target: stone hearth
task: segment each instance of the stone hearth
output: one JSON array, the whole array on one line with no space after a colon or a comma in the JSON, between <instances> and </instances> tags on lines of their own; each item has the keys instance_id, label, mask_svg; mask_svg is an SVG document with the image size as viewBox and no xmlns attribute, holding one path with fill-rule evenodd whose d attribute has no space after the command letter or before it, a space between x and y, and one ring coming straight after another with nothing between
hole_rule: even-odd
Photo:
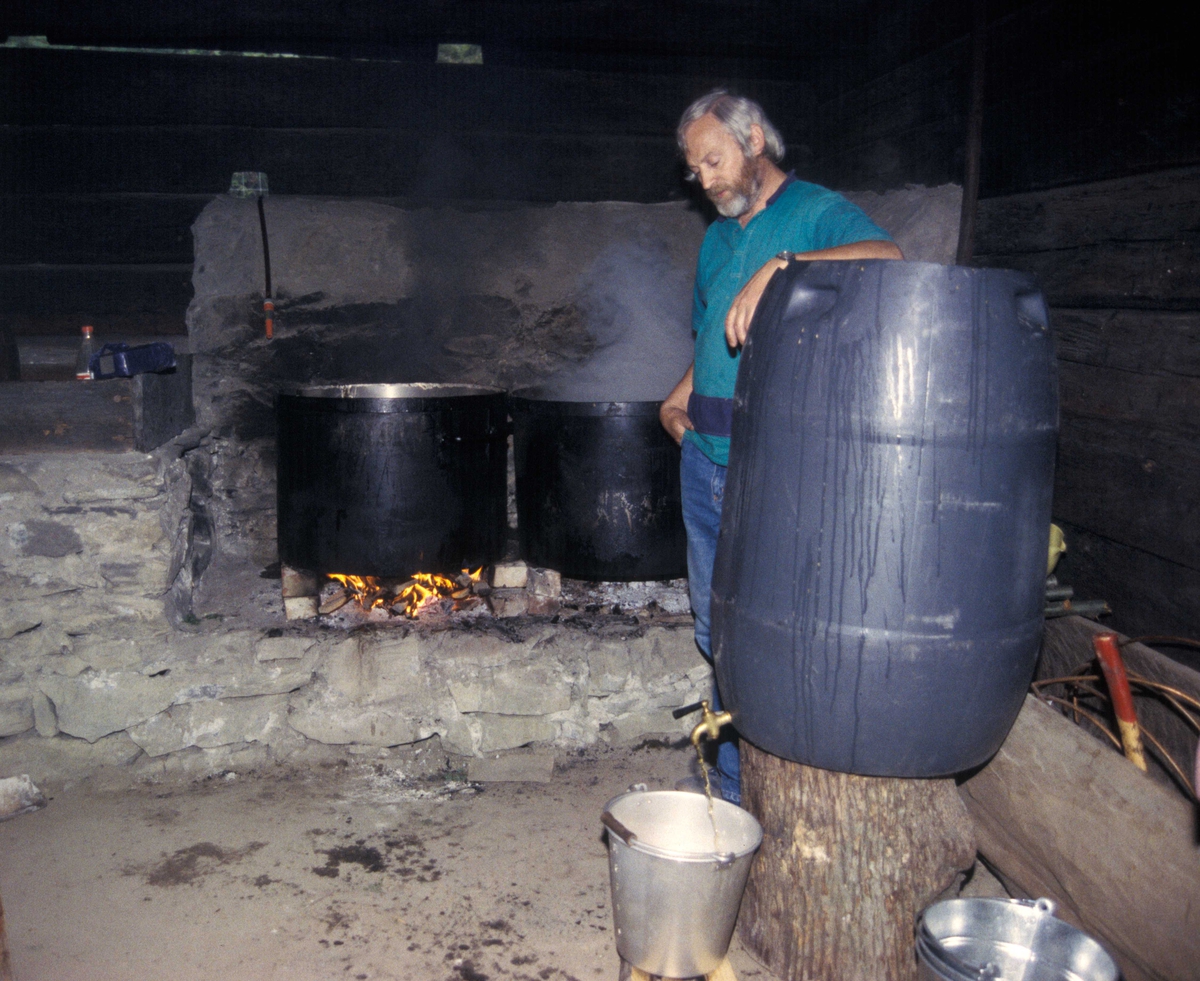
<instances>
[{"instance_id":1,"label":"stone hearth","mask_svg":"<svg viewBox=\"0 0 1200 981\"><path fill-rule=\"evenodd\" d=\"M565 586L557 616L480 617L457 623L409 621L341 628L323 620L285 620L275 545L274 395L283 383L327 381L453 381L513 388L577 375L590 398L660 398L683 371L688 347L672 334L689 299L691 269L705 222L685 205L572 205L467 213L451 210L406 212L367 201L267 200L278 318L272 342L262 336L258 223L254 205L219 197L196 222L195 296L188 317L197 424L153 452L15 452L0 460L0 775L28 773L36 780L75 779L103 768L119 783L179 773L201 776L345 754L388 754L388 748L436 739L445 750L468 758L532 744L571 750L665 734L682 739L691 719L675 720L670 711L708 695L712 674L695 647L681 587ZM866 196L861 203L892 230L912 258L950 262L957 223L957 187ZM620 389L599 397L594 386L629 382L629 357L664 369L653 393Z\"/></svg>"}]
</instances>

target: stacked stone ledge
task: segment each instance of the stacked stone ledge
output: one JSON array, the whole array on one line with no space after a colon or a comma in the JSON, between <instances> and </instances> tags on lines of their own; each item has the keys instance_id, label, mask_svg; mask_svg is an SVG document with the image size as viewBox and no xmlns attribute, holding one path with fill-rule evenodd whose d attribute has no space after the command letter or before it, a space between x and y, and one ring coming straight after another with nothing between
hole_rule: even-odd
<instances>
[{"instance_id":1,"label":"stacked stone ledge","mask_svg":"<svg viewBox=\"0 0 1200 981\"><path fill-rule=\"evenodd\" d=\"M649 734L684 733L670 711L705 695L711 674L695 649L690 625L589 621L590 627L526 615L484 629L428 631L409 624L343 633L285 621L282 596L275 590L275 628L244 629L180 612L181 582L194 573L186 505L190 491L177 451L154 454L27 454L0 461L0 776L29 773L36 781L78 779L102 768L119 783L179 772L198 776L303 758L324 746L340 752L399 746L437 737L449 752L474 757L531 744L577 749L600 742L623 743ZM556 575L527 570L527 610L543 600L558 605Z\"/></svg>"}]
</instances>

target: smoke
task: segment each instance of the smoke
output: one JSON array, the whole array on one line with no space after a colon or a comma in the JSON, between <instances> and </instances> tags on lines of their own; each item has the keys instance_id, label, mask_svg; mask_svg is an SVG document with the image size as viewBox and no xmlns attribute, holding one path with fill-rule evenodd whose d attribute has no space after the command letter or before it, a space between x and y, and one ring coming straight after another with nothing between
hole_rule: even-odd
<instances>
[{"instance_id":1,"label":"smoke","mask_svg":"<svg viewBox=\"0 0 1200 981\"><path fill-rule=\"evenodd\" d=\"M693 357L691 322L693 270L673 264L665 239L646 228L636 240L617 243L603 250L581 276L576 304L596 345L587 362L558 372L543 387L544 397L570 401L661 401L682 377Z\"/></svg>"}]
</instances>

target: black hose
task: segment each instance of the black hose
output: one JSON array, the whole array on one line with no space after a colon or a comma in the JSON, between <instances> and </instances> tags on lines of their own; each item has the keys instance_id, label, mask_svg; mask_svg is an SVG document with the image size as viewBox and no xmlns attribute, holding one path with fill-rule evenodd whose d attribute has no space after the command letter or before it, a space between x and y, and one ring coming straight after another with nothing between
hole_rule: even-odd
<instances>
[{"instance_id":1,"label":"black hose","mask_svg":"<svg viewBox=\"0 0 1200 981\"><path fill-rule=\"evenodd\" d=\"M263 195L259 194L257 198L257 205L260 223L264 259L265 281L265 297L268 299L272 298L271 269L270 262L268 236L263 200Z\"/></svg>"}]
</instances>

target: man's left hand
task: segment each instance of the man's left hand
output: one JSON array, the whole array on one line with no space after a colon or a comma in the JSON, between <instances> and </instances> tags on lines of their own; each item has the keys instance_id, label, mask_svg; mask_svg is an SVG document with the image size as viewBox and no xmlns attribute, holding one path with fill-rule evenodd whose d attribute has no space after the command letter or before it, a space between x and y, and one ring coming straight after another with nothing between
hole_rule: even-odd
<instances>
[{"instance_id":1,"label":"man's left hand","mask_svg":"<svg viewBox=\"0 0 1200 981\"><path fill-rule=\"evenodd\" d=\"M772 258L754 274L733 300L725 320L725 337L730 348L736 349L744 345L757 306L768 283L775 272L786 267L786 260Z\"/></svg>"},{"instance_id":2,"label":"man's left hand","mask_svg":"<svg viewBox=\"0 0 1200 981\"><path fill-rule=\"evenodd\" d=\"M777 258L772 258L754 274L734 299L725 321L725 334L727 342L733 350L745 344L753 317L765 288L775 272L787 267L787 261ZM865 259L877 259L900 260L904 258L900 249L893 241L879 240L866 240L806 253L796 253L794 258L804 260L826 260L843 261Z\"/></svg>"}]
</instances>

